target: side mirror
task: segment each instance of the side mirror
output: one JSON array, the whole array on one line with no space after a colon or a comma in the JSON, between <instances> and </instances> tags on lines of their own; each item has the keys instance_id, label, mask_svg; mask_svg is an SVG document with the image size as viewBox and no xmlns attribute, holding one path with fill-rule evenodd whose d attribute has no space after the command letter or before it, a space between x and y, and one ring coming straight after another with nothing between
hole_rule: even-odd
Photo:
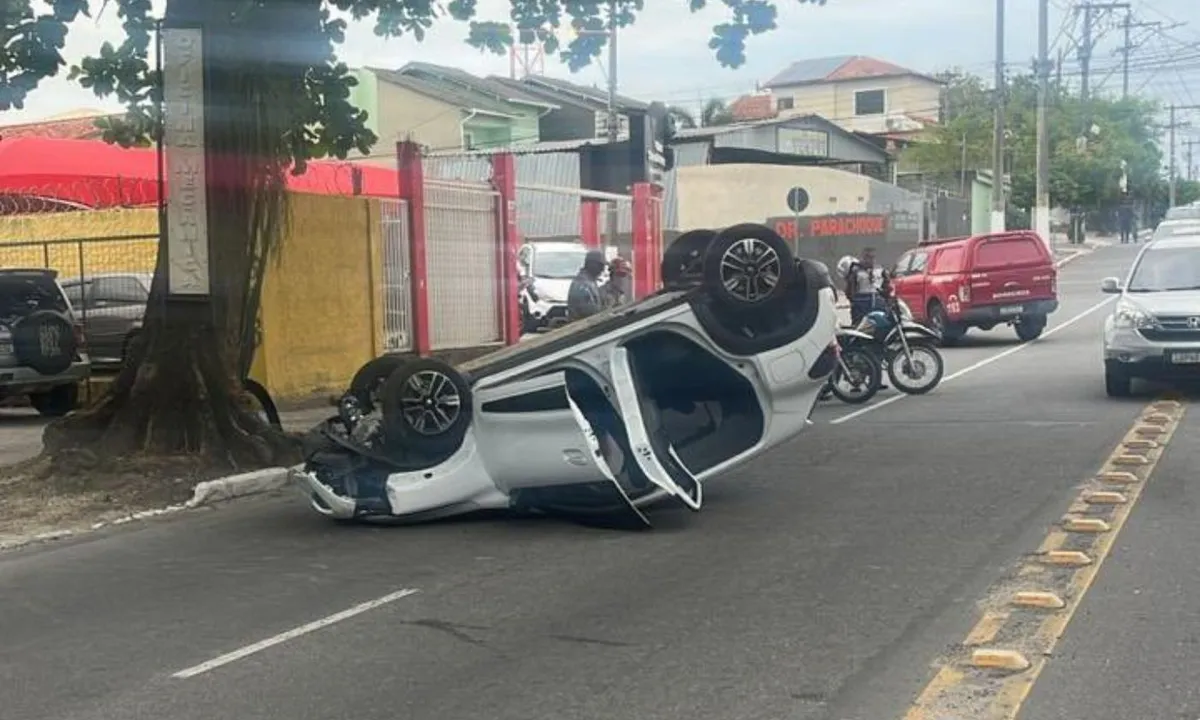
<instances>
[{"instance_id":1,"label":"side mirror","mask_svg":"<svg viewBox=\"0 0 1200 720\"><path fill-rule=\"evenodd\" d=\"M1101 285L1101 292L1108 294L1119 294L1121 290L1119 279L1115 277L1107 277L1102 280Z\"/></svg>"}]
</instances>

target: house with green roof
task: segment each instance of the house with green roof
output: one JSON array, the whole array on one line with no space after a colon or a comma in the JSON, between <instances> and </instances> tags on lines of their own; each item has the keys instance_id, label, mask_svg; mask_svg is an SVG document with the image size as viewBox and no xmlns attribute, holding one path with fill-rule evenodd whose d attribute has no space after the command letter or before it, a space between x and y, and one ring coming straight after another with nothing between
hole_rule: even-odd
<instances>
[{"instance_id":1,"label":"house with green roof","mask_svg":"<svg viewBox=\"0 0 1200 720\"><path fill-rule=\"evenodd\" d=\"M532 144L539 141L539 119L559 106L547 100L458 69L413 61L396 70L368 67L354 71L359 84L354 89L351 102L368 112L368 126L381 138L371 158L385 163L392 161L394 142L411 139L427 147L430 151L473 150Z\"/></svg>"}]
</instances>

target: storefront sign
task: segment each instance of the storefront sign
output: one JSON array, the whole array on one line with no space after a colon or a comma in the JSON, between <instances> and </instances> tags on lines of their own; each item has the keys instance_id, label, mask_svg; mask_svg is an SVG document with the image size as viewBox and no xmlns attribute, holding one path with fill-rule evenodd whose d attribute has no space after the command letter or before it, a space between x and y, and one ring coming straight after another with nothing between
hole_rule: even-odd
<instances>
[{"instance_id":1,"label":"storefront sign","mask_svg":"<svg viewBox=\"0 0 1200 720\"><path fill-rule=\"evenodd\" d=\"M889 216L878 214L837 214L829 215L770 218L767 222L779 235L788 240L811 238L857 237L872 237L885 238L889 229Z\"/></svg>"},{"instance_id":2,"label":"storefront sign","mask_svg":"<svg viewBox=\"0 0 1200 720\"><path fill-rule=\"evenodd\" d=\"M210 294L209 256L206 191L202 33L199 29L164 29L163 39L164 147L168 196L167 213L168 294L180 296L204 297Z\"/></svg>"}]
</instances>

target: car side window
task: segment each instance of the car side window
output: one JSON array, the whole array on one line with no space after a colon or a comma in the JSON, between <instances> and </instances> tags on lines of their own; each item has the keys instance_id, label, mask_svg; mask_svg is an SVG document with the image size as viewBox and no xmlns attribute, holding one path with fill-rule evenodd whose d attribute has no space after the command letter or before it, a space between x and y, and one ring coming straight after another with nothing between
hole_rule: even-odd
<instances>
[{"instance_id":1,"label":"car side window","mask_svg":"<svg viewBox=\"0 0 1200 720\"><path fill-rule=\"evenodd\" d=\"M147 290L137 277L114 277L95 280L91 294L91 302L96 304L117 305L133 305L145 303L148 298Z\"/></svg>"},{"instance_id":2,"label":"car side window","mask_svg":"<svg viewBox=\"0 0 1200 720\"><path fill-rule=\"evenodd\" d=\"M76 309L81 309L84 305L84 295L85 287L91 284L86 285L83 283L71 283L62 285L64 293L72 307Z\"/></svg>"},{"instance_id":3,"label":"car side window","mask_svg":"<svg viewBox=\"0 0 1200 720\"><path fill-rule=\"evenodd\" d=\"M908 274L909 268L914 255L913 253L909 252L900 256L900 257L896 262L893 269L893 274L897 277L902 277Z\"/></svg>"},{"instance_id":4,"label":"car side window","mask_svg":"<svg viewBox=\"0 0 1200 720\"><path fill-rule=\"evenodd\" d=\"M916 275L925 273L928 262L928 252L918 252L913 254L911 265L908 270L908 274Z\"/></svg>"},{"instance_id":5,"label":"car side window","mask_svg":"<svg viewBox=\"0 0 1200 720\"><path fill-rule=\"evenodd\" d=\"M931 274L949 274L961 272L962 268L963 252L962 247L953 247L941 250L937 255L930 270Z\"/></svg>"}]
</instances>

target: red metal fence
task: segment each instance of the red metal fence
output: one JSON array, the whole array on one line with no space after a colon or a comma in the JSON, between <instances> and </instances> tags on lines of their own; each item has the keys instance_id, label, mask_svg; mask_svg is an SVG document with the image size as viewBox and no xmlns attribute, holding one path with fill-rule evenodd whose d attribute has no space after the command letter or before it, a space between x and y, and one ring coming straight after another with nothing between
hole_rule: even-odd
<instances>
[{"instance_id":1,"label":"red metal fence","mask_svg":"<svg viewBox=\"0 0 1200 720\"><path fill-rule=\"evenodd\" d=\"M403 141L397 145L400 211L383 213L404 225L397 233L384 230L385 323L396 325L384 329L390 351L411 350L423 355L433 351L518 342L521 332L517 254L523 242L517 216L518 177L513 153L497 153L490 158L491 174L486 182L426 178L419 145ZM661 286L660 261L663 250L662 190L648 183L635 184L629 197L569 188L537 188L543 191L571 194L579 197L579 231L575 239L590 247L602 246L603 203L627 203L631 220L628 235L634 275L633 296L642 299Z\"/></svg>"}]
</instances>

